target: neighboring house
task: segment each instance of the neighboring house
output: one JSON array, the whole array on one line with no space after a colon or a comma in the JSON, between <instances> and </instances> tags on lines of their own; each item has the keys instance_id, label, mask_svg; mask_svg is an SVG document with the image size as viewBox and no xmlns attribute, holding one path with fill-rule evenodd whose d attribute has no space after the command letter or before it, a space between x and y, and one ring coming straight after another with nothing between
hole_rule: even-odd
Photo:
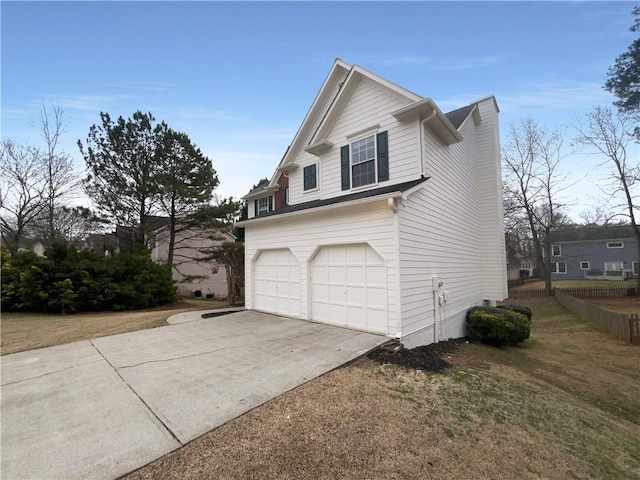
<instances>
[{"instance_id":1,"label":"neighboring house","mask_svg":"<svg viewBox=\"0 0 640 480\"><path fill-rule=\"evenodd\" d=\"M423 98L360 67L336 60L300 127L269 183L242 197L249 203L249 219L237 224L245 229L245 303L247 308L397 337L408 347L465 335L466 310L477 303L501 300L507 296L506 265L500 171L498 107L492 95L445 115L430 98Z\"/></svg>"},{"instance_id":2,"label":"neighboring house","mask_svg":"<svg viewBox=\"0 0 640 480\"><path fill-rule=\"evenodd\" d=\"M589 227L571 229L552 232L551 237L551 249L550 253L552 280L571 279L594 279L621 280L638 275L638 245L634 235L632 226L628 225L621 226Z\"/></svg>"},{"instance_id":3,"label":"neighboring house","mask_svg":"<svg viewBox=\"0 0 640 480\"><path fill-rule=\"evenodd\" d=\"M197 291L201 292L202 296L213 294L215 298L226 297L228 293L227 284L226 268L211 261L197 260L203 256L202 250L209 249L224 242L232 242L236 239L227 232L216 232L215 239L210 238L211 232L204 232L195 228L177 233L176 238L176 245L174 252L172 276L177 283L178 292L184 295L190 295ZM152 259L157 262L166 262L168 258L169 244L169 228L165 225L153 231L150 235L151 242L150 246Z\"/></svg>"},{"instance_id":4,"label":"neighboring house","mask_svg":"<svg viewBox=\"0 0 640 480\"><path fill-rule=\"evenodd\" d=\"M211 293L215 298L226 297L228 293L226 272L226 268L213 261L207 261L199 260L205 255L202 251L216 246L224 242L236 241L230 233L205 231L198 228L194 228L180 231L176 234L172 272L172 276L175 282L179 293L183 295L194 295L198 290L203 297ZM168 217L156 216L150 216L146 219L150 230L146 235L146 243L151 251L151 258L157 263L166 263L168 259L169 243ZM106 246L110 238L116 238L116 251L130 251L136 243L137 228L133 227L124 227L118 226L114 234L105 235L104 241ZM101 242L94 238L92 243L99 246ZM113 249L113 244L108 246Z\"/></svg>"}]
</instances>

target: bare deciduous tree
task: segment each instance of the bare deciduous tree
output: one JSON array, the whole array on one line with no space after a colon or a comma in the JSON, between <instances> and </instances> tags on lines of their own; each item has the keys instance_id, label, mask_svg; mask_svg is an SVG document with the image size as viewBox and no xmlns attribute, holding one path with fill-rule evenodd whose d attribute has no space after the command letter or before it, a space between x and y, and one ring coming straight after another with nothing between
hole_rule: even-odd
<instances>
[{"instance_id":1,"label":"bare deciduous tree","mask_svg":"<svg viewBox=\"0 0 640 480\"><path fill-rule=\"evenodd\" d=\"M46 207L44 172L42 166L42 155L37 149L16 144L10 140L3 140L0 146L0 216L2 240L12 254L18 250L20 242L27 230Z\"/></svg>"},{"instance_id":2,"label":"bare deciduous tree","mask_svg":"<svg viewBox=\"0 0 640 480\"><path fill-rule=\"evenodd\" d=\"M640 156L637 152L638 147L634 140L634 128L638 128L634 117L621 112L614 113L611 109L597 106L576 126L579 133L577 142L590 148L595 153L601 155L604 159L602 165L609 165L611 192L611 199L621 199L614 206L614 212L610 218L617 216L623 216L628 219L633 229L638 245L638 260L640 263L640 228L638 224L638 186L640 182ZM628 153L631 148L636 150L635 154ZM638 290L640 293L640 275L638 281Z\"/></svg>"},{"instance_id":3,"label":"bare deciduous tree","mask_svg":"<svg viewBox=\"0 0 640 480\"><path fill-rule=\"evenodd\" d=\"M57 104L52 104L49 111L43 100L41 110L40 134L44 142L44 153L42 159L42 164L44 179L44 194L46 203L44 228L39 229L42 238L47 244L64 239L56 221L58 213L62 212L62 206L79 193L79 178L70 155L66 153L58 151L58 145L60 138L64 132L63 117L63 108Z\"/></svg>"},{"instance_id":4,"label":"bare deciduous tree","mask_svg":"<svg viewBox=\"0 0 640 480\"><path fill-rule=\"evenodd\" d=\"M78 194L80 185L78 176L73 164L73 160L69 154L58 151L58 143L64 131L62 116L64 112L61 106L53 103L49 111L43 100L40 112L40 134L44 142L45 151L42 160L42 167L44 171L44 177L45 186L44 193L46 200L46 219L45 228L41 229L42 239L51 243L62 239L60 230L56 224L56 213L61 211L62 205Z\"/></svg>"},{"instance_id":5,"label":"bare deciduous tree","mask_svg":"<svg viewBox=\"0 0 640 480\"><path fill-rule=\"evenodd\" d=\"M502 155L507 186L512 196L512 210L521 212L530 231L535 259L544 277L546 294L551 296L551 266L549 262L550 234L564 217L561 212L562 207L557 200L559 193L569 187L563 184L568 176L560 170L563 148L563 135L559 129L550 130L538 125L531 117L527 117L517 125L510 125L506 143L502 146Z\"/></svg>"}]
</instances>

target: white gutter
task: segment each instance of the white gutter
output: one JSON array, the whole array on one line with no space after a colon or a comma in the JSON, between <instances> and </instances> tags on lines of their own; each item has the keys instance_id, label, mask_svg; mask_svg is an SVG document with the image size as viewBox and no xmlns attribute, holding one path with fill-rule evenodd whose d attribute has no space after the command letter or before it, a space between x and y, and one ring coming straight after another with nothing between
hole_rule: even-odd
<instances>
[{"instance_id":1,"label":"white gutter","mask_svg":"<svg viewBox=\"0 0 640 480\"><path fill-rule=\"evenodd\" d=\"M419 128L420 154L421 172L422 176L426 175L424 156L424 152L423 135L424 124L436 116L436 110L434 109L428 116L419 122Z\"/></svg>"},{"instance_id":2,"label":"white gutter","mask_svg":"<svg viewBox=\"0 0 640 480\"><path fill-rule=\"evenodd\" d=\"M254 217L251 219L241 221L234 224L236 226L243 227L247 225L251 225L282 219L288 219L302 215L307 215L311 213L319 213L332 210L368 204L402 197L402 191L396 191L385 194L368 197L355 200L325 205L308 209L299 210L277 215L273 215L261 217Z\"/></svg>"}]
</instances>

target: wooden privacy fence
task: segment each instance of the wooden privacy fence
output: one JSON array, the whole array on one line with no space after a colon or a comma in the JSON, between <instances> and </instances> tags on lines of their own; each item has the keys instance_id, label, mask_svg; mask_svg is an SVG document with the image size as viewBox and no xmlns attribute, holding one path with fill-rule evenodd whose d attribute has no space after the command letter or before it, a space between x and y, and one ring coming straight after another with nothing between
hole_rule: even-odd
<instances>
[{"instance_id":1,"label":"wooden privacy fence","mask_svg":"<svg viewBox=\"0 0 640 480\"><path fill-rule=\"evenodd\" d=\"M618 338L634 344L640 344L640 320L637 315L633 315L615 312L607 311L573 296L569 295L562 290L556 288L555 295L556 299L566 308L577 314L583 319L601 327L608 331Z\"/></svg>"}]
</instances>

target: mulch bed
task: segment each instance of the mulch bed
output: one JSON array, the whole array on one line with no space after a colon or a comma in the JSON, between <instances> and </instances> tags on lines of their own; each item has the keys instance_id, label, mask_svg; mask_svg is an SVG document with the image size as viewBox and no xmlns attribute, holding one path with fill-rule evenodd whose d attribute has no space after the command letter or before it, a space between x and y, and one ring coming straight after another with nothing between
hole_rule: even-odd
<instances>
[{"instance_id":1,"label":"mulch bed","mask_svg":"<svg viewBox=\"0 0 640 480\"><path fill-rule=\"evenodd\" d=\"M452 366L447 358L456 351L459 345L470 342L468 338L459 338L433 344L412 349L406 349L398 344L386 345L368 354L367 357L377 363L384 364L394 364L409 368L435 372L443 370Z\"/></svg>"}]
</instances>

